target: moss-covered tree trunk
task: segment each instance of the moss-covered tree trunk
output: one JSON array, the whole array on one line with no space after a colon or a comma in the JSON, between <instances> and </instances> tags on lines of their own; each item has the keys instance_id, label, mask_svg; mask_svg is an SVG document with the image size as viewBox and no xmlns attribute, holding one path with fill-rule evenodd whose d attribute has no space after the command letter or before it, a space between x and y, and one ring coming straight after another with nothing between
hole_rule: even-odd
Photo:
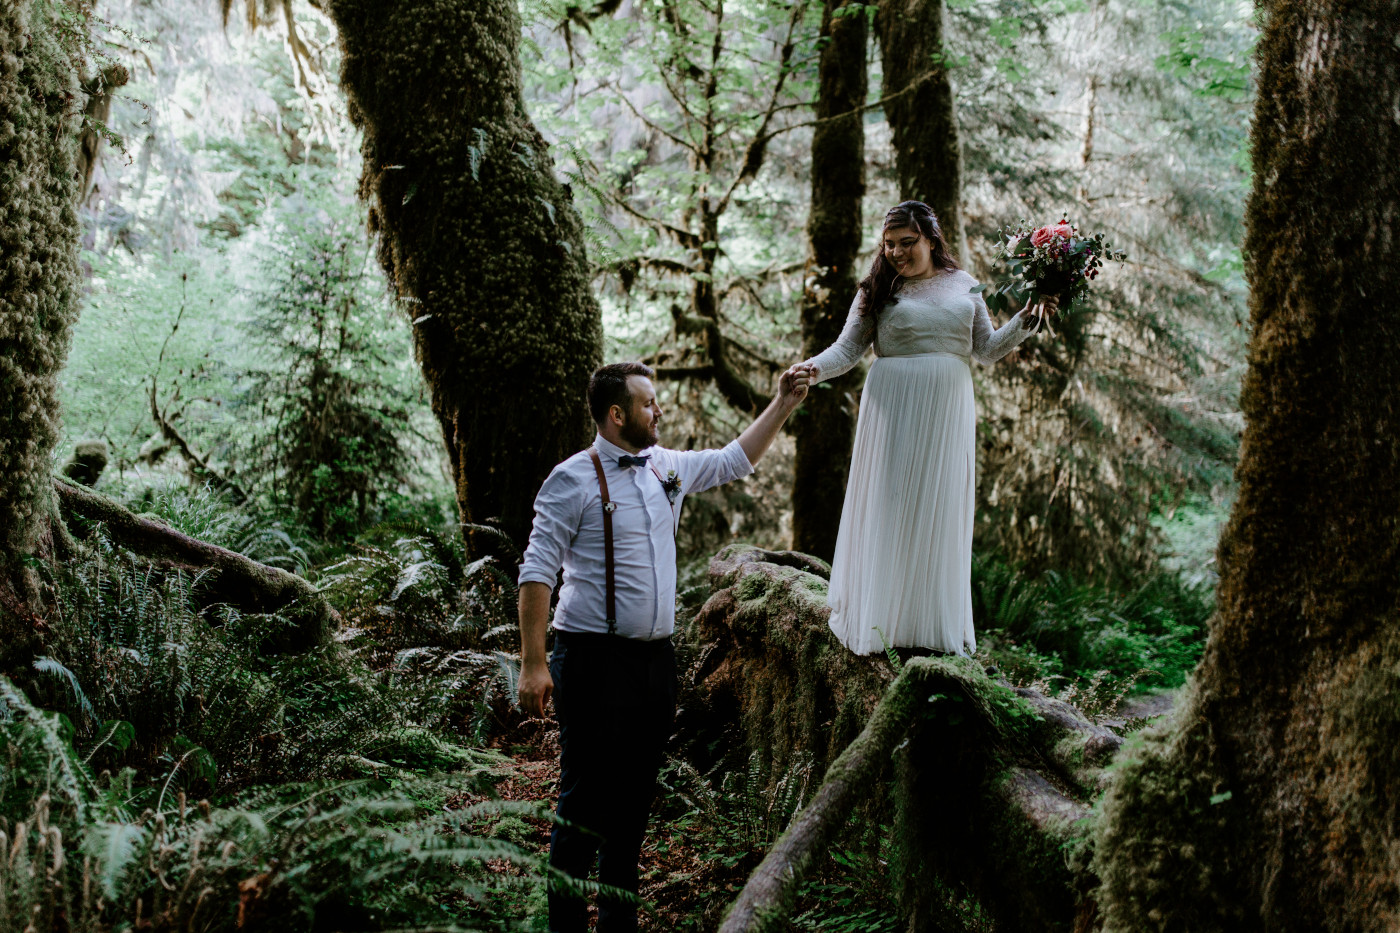
<instances>
[{"instance_id":1,"label":"moss-covered tree trunk","mask_svg":"<svg viewBox=\"0 0 1400 933\"><path fill-rule=\"evenodd\" d=\"M801 312L803 355L808 358L830 346L838 337L857 287L864 174L863 114L857 112L865 103L868 87L866 53L868 33L866 18L858 5L846 0L826 0L820 33L824 40L819 66L818 120L811 144L811 205L808 226L810 268ZM794 419L796 446L792 497L794 549L830 560L834 554L854 433L854 394L859 388L860 372L851 372L816 387Z\"/></svg>"},{"instance_id":2,"label":"moss-covered tree trunk","mask_svg":"<svg viewBox=\"0 0 1400 933\"><path fill-rule=\"evenodd\" d=\"M52 5L20 0L0 4L0 619L8 620L2 633L8 658L28 644L34 628L25 624L26 585L20 569L23 558L33 553L48 529L53 510L49 462L59 434L58 373L66 360L76 308L78 235L75 112L78 88L72 61L55 37Z\"/></svg>"},{"instance_id":3,"label":"moss-covered tree trunk","mask_svg":"<svg viewBox=\"0 0 1400 933\"><path fill-rule=\"evenodd\" d=\"M896 170L902 198L922 200L933 208L948 243L957 254L963 246L963 222L960 208L962 155L953 91L944 59L944 0L880 0L875 22L882 53L883 96L899 95L884 104L896 153Z\"/></svg>"},{"instance_id":4,"label":"moss-covered tree trunk","mask_svg":"<svg viewBox=\"0 0 1400 933\"><path fill-rule=\"evenodd\" d=\"M519 53L521 27L515 4L506 0L330 0L344 50L342 77L354 121L364 129L362 193L371 203L371 226L380 232L380 259L414 321L415 347L450 456L461 517L472 524L495 519L519 543L528 535L533 497L552 466L585 445L591 436L585 401L587 378L601 359L601 314L590 290L582 227L567 187L555 178L548 149L524 110Z\"/></svg>"},{"instance_id":5,"label":"moss-covered tree trunk","mask_svg":"<svg viewBox=\"0 0 1400 933\"><path fill-rule=\"evenodd\" d=\"M1258 58L1259 92L1252 139L1255 189L1248 206L1246 244L1253 333L1241 403L1247 420L1238 474L1240 494L1219 549L1219 612L1189 702L1177 715L1177 730L1155 738L1119 773L1106 805L1098 856L1107 929L1115 931L1376 931L1400 928L1400 750L1400 162L1400 55L1395 47L1397 8L1393 0L1266 2Z\"/></svg>"}]
</instances>

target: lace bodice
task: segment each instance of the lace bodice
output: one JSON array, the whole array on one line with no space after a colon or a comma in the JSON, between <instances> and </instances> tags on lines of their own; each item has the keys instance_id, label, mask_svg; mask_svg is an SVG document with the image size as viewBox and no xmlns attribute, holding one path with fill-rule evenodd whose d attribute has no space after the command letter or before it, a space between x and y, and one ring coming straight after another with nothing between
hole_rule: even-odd
<instances>
[{"instance_id":1,"label":"lace bodice","mask_svg":"<svg viewBox=\"0 0 1400 933\"><path fill-rule=\"evenodd\" d=\"M873 343L877 357L907 356L935 352L946 352L988 363L1001 359L1033 332L1025 327L1021 311L1000 328L994 328L982 295L970 293L977 281L964 270L948 273L938 273L928 279L908 283L900 290L895 304L887 306L876 319L861 314L859 292L853 302L846 323L835 344L806 362L817 366L817 379L822 381L836 377L852 368Z\"/></svg>"}]
</instances>

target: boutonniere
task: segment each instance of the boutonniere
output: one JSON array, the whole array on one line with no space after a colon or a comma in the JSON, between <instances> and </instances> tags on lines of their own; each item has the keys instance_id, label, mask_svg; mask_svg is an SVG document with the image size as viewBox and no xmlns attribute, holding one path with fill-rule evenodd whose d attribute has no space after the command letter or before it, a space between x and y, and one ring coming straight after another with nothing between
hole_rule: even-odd
<instances>
[{"instance_id":1,"label":"boutonniere","mask_svg":"<svg viewBox=\"0 0 1400 933\"><path fill-rule=\"evenodd\" d=\"M663 489L670 503L674 505L681 492L682 484L682 480L675 470L668 470L666 476L662 482Z\"/></svg>"}]
</instances>

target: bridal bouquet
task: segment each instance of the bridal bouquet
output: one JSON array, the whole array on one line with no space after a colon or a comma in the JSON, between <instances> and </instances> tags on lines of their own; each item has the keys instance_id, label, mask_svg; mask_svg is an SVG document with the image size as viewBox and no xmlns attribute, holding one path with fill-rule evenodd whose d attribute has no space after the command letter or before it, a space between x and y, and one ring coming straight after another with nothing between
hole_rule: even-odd
<instances>
[{"instance_id":1,"label":"bridal bouquet","mask_svg":"<svg viewBox=\"0 0 1400 933\"><path fill-rule=\"evenodd\" d=\"M1035 228L1024 222L1001 232L997 256L1009 266L1010 275L984 296L989 308L996 311L1017 311L1029 300L1036 302L1045 297L1058 297L1060 313L1067 313L1087 294L1090 282L1097 276L1104 260L1122 262L1127 254L1113 251L1102 233L1086 238L1065 217L1060 222ZM1043 311L1040 323L1049 327Z\"/></svg>"}]
</instances>

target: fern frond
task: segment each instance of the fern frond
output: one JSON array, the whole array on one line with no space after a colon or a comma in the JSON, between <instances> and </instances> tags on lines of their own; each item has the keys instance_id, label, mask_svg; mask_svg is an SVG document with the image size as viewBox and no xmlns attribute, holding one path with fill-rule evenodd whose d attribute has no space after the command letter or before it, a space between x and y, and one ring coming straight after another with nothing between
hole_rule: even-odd
<instances>
[{"instance_id":1,"label":"fern frond","mask_svg":"<svg viewBox=\"0 0 1400 933\"><path fill-rule=\"evenodd\" d=\"M76 676L71 670L60 662L50 657L42 656L33 660L33 667L37 672L51 676L63 681L69 686L74 696L75 701L86 718L90 721L97 718L93 707Z\"/></svg>"}]
</instances>

